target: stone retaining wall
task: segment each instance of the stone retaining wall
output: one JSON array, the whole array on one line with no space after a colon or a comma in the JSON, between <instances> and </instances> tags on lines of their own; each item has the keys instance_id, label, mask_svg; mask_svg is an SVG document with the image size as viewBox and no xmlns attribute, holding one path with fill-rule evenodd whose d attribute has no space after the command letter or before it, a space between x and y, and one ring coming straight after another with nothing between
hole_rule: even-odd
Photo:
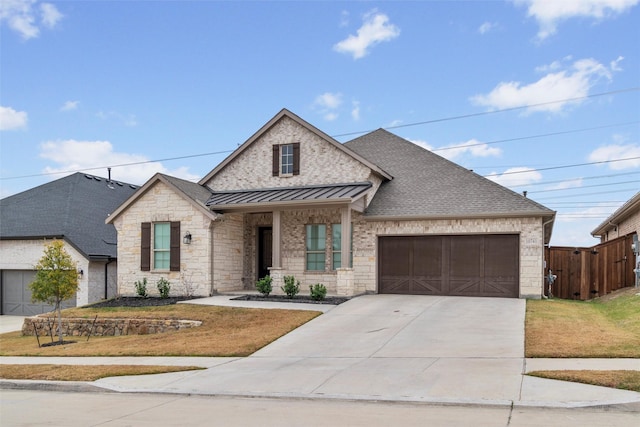
<instances>
[{"instance_id":1,"label":"stone retaining wall","mask_svg":"<svg viewBox=\"0 0 640 427\"><path fill-rule=\"evenodd\" d=\"M154 334L180 330L200 326L203 322L188 320L168 320L146 319L106 318L98 318L94 324L94 319L82 318L62 318L63 335L68 336L105 336L138 335ZM36 329L39 336L50 336L51 330L54 336L58 335L56 318L36 317L24 318L22 334L26 336L34 336Z\"/></svg>"}]
</instances>

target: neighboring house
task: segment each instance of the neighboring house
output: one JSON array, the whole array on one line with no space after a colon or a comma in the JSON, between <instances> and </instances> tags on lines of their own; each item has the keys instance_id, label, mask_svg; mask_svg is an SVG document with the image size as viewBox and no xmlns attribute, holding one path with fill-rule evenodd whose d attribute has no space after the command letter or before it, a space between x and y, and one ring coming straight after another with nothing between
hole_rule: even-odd
<instances>
[{"instance_id":1,"label":"neighboring house","mask_svg":"<svg viewBox=\"0 0 640 427\"><path fill-rule=\"evenodd\" d=\"M638 192L596 228L591 232L592 236L600 238L601 243L634 233L640 235L640 192Z\"/></svg>"},{"instance_id":2,"label":"neighboring house","mask_svg":"<svg viewBox=\"0 0 640 427\"><path fill-rule=\"evenodd\" d=\"M0 200L0 278L2 314L23 315L32 315L51 311L51 306L31 302L31 293L27 285L35 279L34 267L43 256L45 244L52 239L62 239L68 252L77 263L79 274L79 288L75 300L65 302L67 306L83 305L116 295L116 272L117 236L114 226L105 223L108 214L131 196L139 187L87 174L76 173Z\"/></svg>"},{"instance_id":3,"label":"neighboring house","mask_svg":"<svg viewBox=\"0 0 640 427\"><path fill-rule=\"evenodd\" d=\"M303 293L314 283L323 283L333 294L390 293L541 298L543 285L543 247L550 239L555 212L385 130L376 131L342 144L287 110L281 111L196 184L157 173L106 220L118 230L118 288L120 294L134 294L134 282L147 277L151 290L160 277L170 280L172 294L210 295L221 292L255 289L255 280L268 274L274 279L274 290L279 290L285 275L294 275L303 285Z\"/></svg>"}]
</instances>

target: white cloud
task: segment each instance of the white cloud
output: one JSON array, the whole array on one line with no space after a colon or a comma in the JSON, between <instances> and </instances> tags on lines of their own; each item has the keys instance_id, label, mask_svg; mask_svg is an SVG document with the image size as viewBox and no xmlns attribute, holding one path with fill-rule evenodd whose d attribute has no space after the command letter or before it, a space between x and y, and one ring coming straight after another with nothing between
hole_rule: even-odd
<instances>
[{"instance_id":1,"label":"white cloud","mask_svg":"<svg viewBox=\"0 0 640 427\"><path fill-rule=\"evenodd\" d=\"M341 13L340 18L340 22L339 26L341 27L345 27L349 25L349 19L350 15L348 11L343 10Z\"/></svg>"},{"instance_id":2,"label":"white cloud","mask_svg":"<svg viewBox=\"0 0 640 427\"><path fill-rule=\"evenodd\" d=\"M135 115L131 114L126 115L116 111L112 111L106 112L100 111L95 115L99 118L105 120L114 120L119 122L126 126L131 127L135 127L138 123Z\"/></svg>"},{"instance_id":3,"label":"white cloud","mask_svg":"<svg viewBox=\"0 0 640 427\"><path fill-rule=\"evenodd\" d=\"M360 119L360 105L359 101L353 101L352 104L352 108L351 113L352 119L357 121L358 120Z\"/></svg>"},{"instance_id":4,"label":"white cloud","mask_svg":"<svg viewBox=\"0 0 640 427\"><path fill-rule=\"evenodd\" d=\"M482 157L499 156L502 154L502 150L496 147L492 147L475 139L472 139L463 143L455 143L448 146L438 148L434 150L440 155L450 160L452 160L468 153L475 157Z\"/></svg>"},{"instance_id":5,"label":"white cloud","mask_svg":"<svg viewBox=\"0 0 640 427\"><path fill-rule=\"evenodd\" d=\"M431 151L433 150L433 146L431 145L426 141L420 140L416 140L410 139L409 141L427 150Z\"/></svg>"},{"instance_id":6,"label":"white cloud","mask_svg":"<svg viewBox=\"0 0 640 427\"><path fill-rule=\"evenodd\" d=\"M40 33L40 25L50 29L56 26L63 16L53 4L49 3L38 3L37 0L2 0L0 3L0 22L6 22L10 28L18 33L25 40L38 37Z\"/></svg>"},{"instance_id":7,"label":"white cloud","mask_svg":"<svg viewBox=\"0 0 640 427\"><path fill-rule=\"evenodd\" d=\"M476 95L470 98L471 102L477 105L488 107L490 110L523 107L529 105L536 105L526 109L526 113L537 112L561 113L566 107L582 103L585 99L573 99L587 96L592 88L602 79L612 80L612 70L592 58L588 58L576 61L565 69L555 72L550 72L535 82L527 84L515 81L499 83L490 93ZM557 61L543 68L548 70L561 68L562 64ZM542 106L536 104L548 103ZM562 101L560 102L547 103L553 101Z\"/></svg>"},{"instance_id":8,"label":"white cloud","mask_svg":"<svg viewBox=\"0 0 640 427\"><path fill-rule=\"evenodd\" d=\"M478 32L482 35L483 35L491 31L496 28L497 28L498 24L497 23L493 23L486 21L478 28Z\"/></svg>"},{"instance_id":9,"label":"white cloud","mask_svg":"<svg viewBox=\"0 0 640 427\"><path fill-rule=\"evenodd\" d=\"M20 129L26 127L27 123L27 113L23 111L17 111L9 107L0 106L0 130L9 130Z\"/></svg>"},{"instance_id":10,"label":"white cloud","mask_svg":"<svg viewBox=\"0 0 640 427\"><path fill-rule=\"evenodd\" d=\"M640 167L640 145L630 144L612 144L600 147L593 151L589 156L589 160L592 162L599 162L630 158L636 158L632 160L619 161L607 163L608 167L613 170L620 170Z\"/></svg>"},{"instance_id":11,"label":"white cloud","mask_svg":"<svg viewBox=\"0 0 640 427\"><path fill-rule=\"evenodd\" d=\"M116 180L141 185L157 172L168 174L189 180L196 180L200 178L189 172L187 166L171 170L166 168L163 164L158 162L144 163L150 161L147 157L135 154L115 152L111 143L107 141L91 141L59 140L46 142L40 145L40 157L52 161L56 166L48 166L44 169L43 173L60 173L69 171L86 170L93 174L106 176L108 166L112 166L112 178ZM134 166L113 167L113 166L132 163L141 163ZM92 169L104 167L104 171Z\"/></svg>"},{"instance_id":12,"label":"white cloud","mask_svg":"<svg viewBox=\"0 0 640 427\"><path fill-rule=\"evenodd\" d=\"M519 186L525 185L540 181L542 179L542 175L535 170L527 167L517 167L513 168L510 168L501 174L493 171L487 178L506 187Z\"/></svg>"},{"instance_id":13,"label":"white cloud","mask_svg":"<svg viewBox=\"0 0 640 427\"><path fill-rule=\"evenodd\" d=\"M59 21L63 18L63 15L59 12L55 6L49 3L43 3L40 5L42 24L48 28L54 28Z\"/></svg>"},{"instance_id":14,"label":"white cloud","mask_svg":"<svg viewBox=\"0 0 640 427\"><path fill-rule=\"evenodd\" d=\"M326 92L316 97L314 101L314 108L318 110L324 117L328 121L332 121L338 118L338 114L337 110L342 104L342 93L334 93Z\"/></svg>"},{"instance_id":15,"label":"white cloud","mask_svg":"<svg viewBox=\"0 0 640 427\"><path fill-rule=\"evenodd\" d=\"M79 102L80 101L66 101L60 109L62 112L75 110L78 108Z\"/></svg>"},{"instance_id":16,"label":"white cloud","mask_svg":"<svg viewBox=\"0 0 640 427\"><path fill-rule=\"evenodd\" d=\"M557 29L559 23L566 20L577 17L585 17L600 20L618 15L630 9L638 4L639 0L515 0L516 5L525 5L527 8L528 16L532 17L538 22L539 28L537 38L543 40L556 33Z\"/></svg>"},{"instance_id":17,"label":"white cloud","mask_svg":"<svg viewBox=\"0 0 640 427\"><path fill-rule=\"evenodd\" d=\"M357 35L350 35L345 39L337 43L333 47L337 52L351 54L354 59L359 59L365 56L369 53L370 48L381 42L389 41L399 36L400 32L399 28L389 22L388 16L382 13L378 13L375 8L366 14L363 19L364 23L357 31Z\"/></svg>"},{"instance_id":18,"label":"white cloud","mask_svg":"<svg viewBox=\"0 0 640 427\"><path fill-rule=\"evenodd\" d=\"M545 190L561 190L565 189L581 187L583 182L583 178L577 178L575 179L567 180L556 184L545 187Z\"/></svg>"}]
</instances>

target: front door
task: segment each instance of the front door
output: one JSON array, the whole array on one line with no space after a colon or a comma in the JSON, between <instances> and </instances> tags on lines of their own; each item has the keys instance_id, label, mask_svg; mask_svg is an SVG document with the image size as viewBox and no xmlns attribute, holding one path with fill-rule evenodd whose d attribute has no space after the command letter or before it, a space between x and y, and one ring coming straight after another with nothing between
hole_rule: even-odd
<instances>
[{"instance_id":1,"label":"front door","mask_svg":"<svg viewBox=\"0 0 640 427\"><path fill-rule=\"evenodd\" d=\"M259 227L258 232L258 279L269 275L269 269L272 265L272 227Z\"/></svg>"}]
</instances>

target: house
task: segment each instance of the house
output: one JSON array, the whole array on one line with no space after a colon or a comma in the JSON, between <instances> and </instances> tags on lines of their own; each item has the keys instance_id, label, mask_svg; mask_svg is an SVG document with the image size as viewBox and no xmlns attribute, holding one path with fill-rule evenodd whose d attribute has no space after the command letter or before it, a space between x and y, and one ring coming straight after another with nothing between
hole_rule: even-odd
<instances>
[{"instance_id":1,"label":"house","mask_svg":"<svg viewBox=\"0 0 640 427\"><path fill-rule=\"evenodd\" d=\"M117 246L116 242L117 234L112 224L104 224L108 214L131 196L138 187L88 174L76 173L0 200L0 281L2 314L21 315L33 315L51 311L51 306L31 302L31 294L28 286L35 278L34 267L43 255L45 244L52 239L63 239L66 250L77 264L79 273L79 289L74 300L66 302L66 306L83 305L116 295Z\"/></svg>"},{"instance_id":2,"label":"house","mask_svg":"<svg viewBox=\"0 0 640 427\"><path fill-rule=\"evenodd\" d=\"M635 234L640 235L640 192L637 192L631 199L626 202L616 211L593 230L591 234L595 237L599 237L602 243L624 236L631 234Z\"/></svg>"},{"instance_id":3,"label":"house","mask_svg":"<svg viewBox=\"0 0 640 427\"><path fill-rule=\"evenodd\" d=\"M211 295L216 293L254 289L256 280L269 274L277 291L286 275L294 275L303 285L303 291L314 283L323 283L332 294L390 293L541 298L543 283L543 247L550 239L555 212L387 131L381 129L342 144L284 108L196 184L157 173L106 219L118 232L118 287L121 294L134 294L134 282L146 277L152 285L161 278L170 280L173 294Z\"/></svg>"}]
</instances>

